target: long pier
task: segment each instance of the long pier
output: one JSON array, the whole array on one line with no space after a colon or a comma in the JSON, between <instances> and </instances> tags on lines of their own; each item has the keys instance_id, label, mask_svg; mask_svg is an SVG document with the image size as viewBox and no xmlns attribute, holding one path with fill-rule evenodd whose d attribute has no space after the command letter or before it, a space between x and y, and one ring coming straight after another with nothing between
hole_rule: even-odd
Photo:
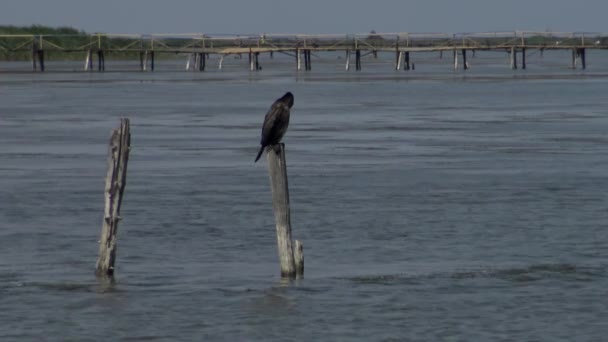
<instances>
[{"instance_id":1,"label":"long pier","mask_svg":"<svg viewBox=\"0 0 608 342\"><path fill-rule=\"evenodd\" d=\"M239 35L177 34L106 34L50 35L0 35L0 56L6 59L29 59L32 63L32 71L46 71L45 61L50 53L57 59L84 58L84 71L105 71L105 56L139 60L139 65L134 64L134 71L155 71L155 58L161 55L190 55L186 70L205 71L208 57L212 55L220 55L219 70L225 56L232 55L247 55L251 72L261 70L258 59L261 53L283 53L294 57L294 67L298 70L312 70L312 52L341 51L346 55L345 70L351 70L350 60L354 55L354 70L362 70L362 55L394 52L394 69L412 70L415 66L409 61L412 53L437 51L441 54L451 52L455 69L468 70L467 53L478 51L506 51L510 56L510 68L526 68L526 55L528 51L571 50L571 67L575 69L578 63L582 69L586 69L586 51L590 49L608 49L608 33L578 32L539 32L515 31L510 32L459 33L385 33L353 34L265 34ZM518 53L521 57L518 63ZM462 60L459 65L459 55Z\"/></svg>"}]
</instances>

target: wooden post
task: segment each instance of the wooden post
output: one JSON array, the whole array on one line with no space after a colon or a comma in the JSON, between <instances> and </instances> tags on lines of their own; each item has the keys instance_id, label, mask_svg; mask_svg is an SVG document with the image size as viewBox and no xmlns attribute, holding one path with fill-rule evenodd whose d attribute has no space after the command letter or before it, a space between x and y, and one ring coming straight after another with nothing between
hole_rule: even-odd
<instances>
[{"instance_id":1,"label":"wooden post","mask_svg":"<svg viewBox=\"0 0 608 342\"><path fill-rule=\"evenodd\" d=\"M42 72L46 71L45 70L44 51L45 50L40 49L39 48L37 52L39 63L41 73Z\"/></svg>"},{"instance_id":2,"label":"wooden post","mask_svg":"<svg viewBox=\"0 0 608 342\"><path fill-rule=\"evenodd\" d=\"M299 48L296 48L296 57L297 69L298 71L301 70L301 53Z\"/></svg>"},{"instance_id":3,"label":"wooden post","mask_svg":"<svg viewBox=\"0 0 608 342\"><path fill-rule=\"evenodd\" d=\"M295 264L296 276L302 276L304 273L304 260L303 247L302 243L298 240L294 240L294 260Z\"/></svg>"},{"instance_id":4,"label":"wooden post","mask_svg":"<svg viewBox=\"0 0 608 342\"><path fill-rule=\"evenodd\" d=\"M267 148L266 152L268 163L274 212L276 227L278 252L280 262L281 276L293 278L297 273L291 236L290 212L290 208L288 184L285 155L285 147L283 143L280 143ZM298 255L302 255L301 250ZM303 271L303 261L301 268Z\"/></svg>"},{"instance_id":5,"label":"wooden post","mask_svg":"<svg viewBox=\"0 0 608 342\"><path fill-rule=\"evenodd\" d=\"M350 68L350 52L347 48L346 52L346 56L345 56L346 58L345 69L347 72Z\"/></svg>"},{"instance_id":6,"label":"wooden post","mask_svg":"<svg viewBox=\"0 0 608 342\"><path fill-rule=\"evenodd\" d=\"M85 71L92 71L93 67L93 54L92 49L90 49L87 51L87 55L85 63Z\"/></svg>"},{"instance_id":7,"label":"wooden post","mask_svg":"<svg viewBox=\"0 0 608 342\"><path fill-rule=\"evenodd\" d=\"M466 55L467 50L466 49L462 49L462 54L463 70L468 70L467 57L467 53Z\"/></svg>"},{"instance_id":8,"label":"wooden post","mask_svg":"<svg viewBox=\"0 0 608 342\"><path fill-rule=\"evenodd\" d=\"M220 60L218 64L218 70L222 70L223 63L224 57L226 55L222 54L220 58Z\"/></svg>"},{"instance_id":9,"label":"wooden post","mask_svg":"<svg viewBox=\"0 0 608 342\"><path fill-rule=\"evenodd\" d=\"M103 69L103 54L102 50L98 49L97 51L98 65L98 71L102 71Z\"/></svg>"},{"instance_id":10,"label":"wooden post","mask_svg":"<svg viewBox=\"0 0 608 342\"><path fill-rule=\"evenodd\" d=\"M356 70L359 71L361 70L361 53L360 49L357 49L356 52L355 56L356 58Z\"/></svg>"},{"instance_id":11,"label":"wooden post","mask_svg":"<svg viewBox=\"0 0 608 342\"><path fill-rule=\"evenodd\" d=\"M526 49L524 46L522 49L522 63L521 61L522 65L522 70L525 70L526 68Z\"/></svg>"},{"instance_id":12,"label":"wooden post","mask_svg":"<svg viewBox=\"0 0 608 342\"><path fill-rule=\"evenodd\" d=\"M586 52L585 48L580 48L579 51L579 53L581 61L581 67L584 71L586 68Z\"/></svg>"},{"instance_id":13,"label":"wooden post","mask_svg":"<svg viewBox=\"0 0 608 342\"><path fill-rule=\"evenodd\" d=\"M396 61L395 70L400 70L401 67L402 53L403 52L399 51L396 56Z\"/></svg>"},{"instance_id":14,"label":"wooden post","mask_svg":"<svg viewBox=\"0 0 608 342\"><path fill-rule=\"evenodd\" d=\"M453 56L454 70L457 70L458 68L458 56L457 51L455 48L453 51Z\"/></svg>"},{"instance_id":15,"label":"wooden post","mask_svg":"<svg viewBox=\"0 0 608 342\"><path fill-rule=\"evenodd\" d=\"M33 40L34 38L32 45L32 55L31 53L32 59L32 70L35 71L37 70L37 57L38 53L37 52L38 48L34 37Z\"/></svg>"},{"instance_id":16,"label":"wooden post","mask_svg":"<svg viewBox=\"0 0 608 342\"><path fill-rule=\"evenodd\" d=\"M576 49L572 49L571 66L572 69L576 69Z\"/></svg>"},{"instance_id":17,"label":"wooden post","mask_svg":"<svg viewBox=\"0 0 608 342\"><path fill-rule=\"evenodd\" d=\"M257 71L261 70L261 68L259 62L259 54L260 54L259 52L255 52L254 56L255 62L255 70Z\"/></svg>"},{"instance_id":18,"label":"wooden post","mask_svg":"<svg viewBox=\"0 0 608 342\"><path fill-rule=\"evenodd\" d=\"M251 48L248 53L248 59L249 67L250 71L253 71L253 66L254 68L253 61L253 54Z\"/></svg>"},{"instance_id":19,"label":"wooden post","mask_svg":"<svg viewBox=\"0 0 608 342\"><path fill-rule=\"evenodd\" d=\"M410 70L410 55L409 51L406 51L405 54L404 66L404 70Z\"/></svg>"},{"instance_id":20,"label":"wooden post","mask_svg":"<svg viewBox=\"0 0 608 342\"><path fill-rule=\"evenodd\" d=\"M150 52L150 70L153 71L155 70L155 51L153 50L151 51Z\"/></svg>"},{"instance_id":21,"label":"wooden post","mask_svg":"<svg viewBox=\"0 0 608 342\"><path fill-rule=\"evenodd\" d=\"M96 265L96 274L99 276L110 276L114 275L117 243L117 237L118 223L120 219L120 209L122 201L122 197L126 183L126 177L130 146L130 124L129 119L121 119L121 126L112 132L108 153L108 169L105 184L105 205L103 222L99 250L99 256Z\"/></svg>"},{"instance_id":22,"label":"wooden post","mask_svg":"<svg viewBox=\"0 0 608 342\"><path fill-rule=\"evenodd\" d=\"M144 51L140 51L139 53L140 67L140 71L144 71L145 70L144 57Z\"/></svg>"},{"instance_id":23,"label":"wooden post","mask_svg":"<svg viewBox=\"0 0 608 342\"><path fill-rule=\"evenodd\" d=\"M515 48L516 47L511 47L510 56L510 63L511 69L515 70L515 69L519 68L517 66L517 52Z\"/></svg>"},{"instance_id":24,"label":"wooden post","mask_svg":"<svg viewBox=\"0 0 608 342\"><path fill-rule=\"evenodd\" d=\"M144 53L143 62L143 71L145 71L147 70L148 60L149 53L147 49Z\"/></svg>"}]
</instances>

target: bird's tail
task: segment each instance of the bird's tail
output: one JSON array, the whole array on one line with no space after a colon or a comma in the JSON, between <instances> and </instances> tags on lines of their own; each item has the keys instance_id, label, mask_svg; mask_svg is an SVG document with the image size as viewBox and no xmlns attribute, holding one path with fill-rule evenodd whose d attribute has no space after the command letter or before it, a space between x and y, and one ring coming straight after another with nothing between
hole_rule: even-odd
<instances>
[{"instance_id":1,"label":"bird's tail","mask_svg":"<svg viewBox=\"0 0 608 342\"><path fill-rule=\"evenodd\" d=\"M261 146L254 162L254 163L258 161L260 158L264 150L264 146Z\"/></svg>"}]
</instances>

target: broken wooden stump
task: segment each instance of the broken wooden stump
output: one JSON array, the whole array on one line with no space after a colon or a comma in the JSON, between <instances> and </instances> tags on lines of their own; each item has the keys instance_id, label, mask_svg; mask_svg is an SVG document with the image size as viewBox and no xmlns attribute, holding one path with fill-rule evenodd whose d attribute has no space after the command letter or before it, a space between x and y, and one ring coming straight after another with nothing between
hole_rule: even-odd
<instances>
[{"instance_id":1,"label":"broken wooden stump","mask_svg":"<svg viewBox=\"0 0 608 342\"><path fill-rule=\"evenodd\" d=\"M293 242L291 236L290 208L288 184L285 155L285 145L282 143L267 147L266 152L268 163L273 205L276 227L278 252L280 262L281 276L292 278L303 275L304 264L303 259L302 244L298 241Z\"/></svg>"},{"instance_id":2,"label":"broken wooden stump","mask_svg":"<svg viewBox=\"0 0 608 342\"><path fill-rule=\"evenodd\" d=\"M105 184L105 208L99 250L99 256L96 265L96 276L112 276L114 273L114 267L116 256L118 223L120 219L120 209L126 181L127 167L130 149L130 121L126 118L122 118L120 127L114 130L111 137L108 152L108 169Z\"/></svg>"}]
</instances>

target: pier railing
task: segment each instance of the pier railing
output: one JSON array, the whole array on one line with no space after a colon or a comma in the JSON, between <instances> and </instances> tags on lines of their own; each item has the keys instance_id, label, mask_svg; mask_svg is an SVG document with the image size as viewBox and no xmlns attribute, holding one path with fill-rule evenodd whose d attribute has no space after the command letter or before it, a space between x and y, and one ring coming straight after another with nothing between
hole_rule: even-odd
<instances>
[{"instance_id":1,"label":"pier railing","mask_svg":"<svg viewBox=\"0 0 608 342\"><path fill-rule=\"evenodd\" d=\"M186 69L204 71L208 55L220 55L219 69L221 69L223 58L231 54L248 55L251 72L261 70L258 60L259 53L284 53L296 57L297 70L301 70L302 58L305 70L311 70L311 52L326 51L346 51L346 71L350 66L350 56L354 54L356 70L361 70L361 57L371 53L376 57L378 52L396 52L395 69L399 69L403 64L404 70L414 69L414 64L410 65L410 53L436 51L452 51L454 60L454 68L458 69L458 55L462 55L462 65L465 70L469 67L466 58L467 51L485 50L504 51L511 55L511 68L517 69L517 53L521 53L521 66L525 68L526 51L536 49L541 51L559 49L572 51L572 69L580 61L583 69L586 65L586 49L608 49L608 33L592 32L547 32L514 31L508 32L452 33L387 33L345 34L257 34L229 35L196 33L182 34L106 34L38 35L0 35L0 60L32 60L32 70L45 70L45 57L57 60L86 58L85 70L92 70L95 53L99 71L104 71L106 56L117 58L135 58L139 55L141 71L154 70L156 56L161 55L190 54Z\"/></svg>"},{"instance_id":2,"label":"pier railing","mask_svg":"<svg viewBox=\"0 0 608 342\"><path fill-rule=\"evenodd\" d=\"M178 53L188 53L197 52L218 53L245 52L251 49L258 51L280 51L300 48L320 51L354 49L384 51L399 48L437 50L459 48L497 49L514 47L575 48L608 48L608 33L588 32L541 32L515 31L509 32L456 33L383 33L349 34L275 34L213 35L200 33L182 34L106 34L50 35L0 35L0 54L7 54L32 51L32 47L50 52L75 52L99 49L110 52L136 52L144 50L153 50L157 52Z\"/></svg>"}]
</instances>

